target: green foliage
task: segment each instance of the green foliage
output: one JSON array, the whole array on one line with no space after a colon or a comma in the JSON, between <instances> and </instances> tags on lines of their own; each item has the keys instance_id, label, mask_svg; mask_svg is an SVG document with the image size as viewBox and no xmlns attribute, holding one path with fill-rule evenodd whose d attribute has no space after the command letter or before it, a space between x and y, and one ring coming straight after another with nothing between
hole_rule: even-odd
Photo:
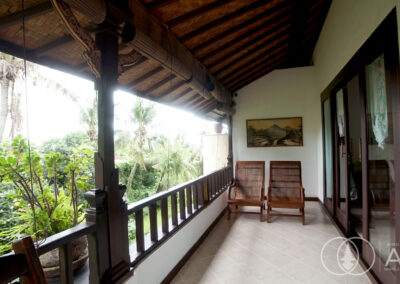
<instances>
[{"instance_id":1,"label":"green foliage","mask_svg":"<svg viewBox=\"0 0 400 284\"><path fill-rule=\"evenodd\" d=\"M14 139L10 145L2 147L0 159L0 168L1 190L3 195L7 192L7 201L13 204L16 210L9 214L13 222L7 222L8 228L0 232L0 252L9 250L11 241L24 235L32 235L38 238L44 238L74 226L83 220L83 207L84 203L83 193L93 186L93 148L88 145L80 145L63 153L69 153L68 156L59 152L38 153L33 147L29 148L27 140L19 136Z\"/></svg>"}]
</instances>

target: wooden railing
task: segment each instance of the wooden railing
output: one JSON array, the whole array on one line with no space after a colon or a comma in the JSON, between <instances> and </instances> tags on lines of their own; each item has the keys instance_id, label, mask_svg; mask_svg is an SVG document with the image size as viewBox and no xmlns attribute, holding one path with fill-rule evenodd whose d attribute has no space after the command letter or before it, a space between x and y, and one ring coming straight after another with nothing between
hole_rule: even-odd
<instances>
[{"instance_id":1,"label":"wooden railing","mask_svg":"<svg viewBox=\"0 0 400 284\"><path fill-rule=\"evenodd\" d=\"M232 167L226 167L212 173L195 179L129 205L128 206L128 212L129 218L134 218L135 222L136 244L136 252L131 252L131 266L135 266L149 254L158 247L192 218L200 212L210 202L219 196L226 189L232 180ZM145 213L148 209L150 228L149 234L145 234L144 227ZM157 218L159 212L161 216L161 226L159 226Z\"/></svg>"},{"instance_id":2,"label":"wooden railing","mask_svg":"<svg viewBox=\"0 0 400 284\"><path fill-rule=\"evenodd\" d=\"M72 247L72 241L95 232L96 228L95 223L85 222L74 227L51 236L47 238L42 242L37 244L36 251L39 256L44 254L54 249L58 248L59 252L60 278L60 283L65 284L74 283L73 276L73 270ZM4 256L15 254L12 252Z\"/></svg>"}]
</instances>

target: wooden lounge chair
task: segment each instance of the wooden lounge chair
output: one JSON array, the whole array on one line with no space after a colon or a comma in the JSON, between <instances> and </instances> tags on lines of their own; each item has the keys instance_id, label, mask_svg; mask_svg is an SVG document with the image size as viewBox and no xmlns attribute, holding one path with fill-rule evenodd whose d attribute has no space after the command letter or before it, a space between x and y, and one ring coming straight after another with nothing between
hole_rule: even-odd
<instances>
[{"instance_id":1,"label":"wooden lounge chair","mask_svg":"<svg viewBox=\"0 0 400 284\"><path fill-rule=\"evenodd\" d=\"M18 278L25 284L48 284L46 279L38 256L31 237L26 237L13 243L13 249L15 254L11 254L0 257L0 283L6 283Z\"/></svg>"},{"instance_id":2,"label":"wooden lounge chair","mask_svg":"<svg viewBox=\"0 0 400 284\"><path fill-rule=\"evenodd\" d=\"M260 208L260 221L263 221L263 216L265 189L264 185L265 181L265 161L236 161L235 178L233 182L229 187L228 196L228 220L230 217L231 213L256 213L254 212L237 211L239 210L232 211L231 206L239 207L237 206L255 206Z\"/></svg>"},{"instance_id":3,"label":"wooden lounge chair","mask_svg":"<svg viewBox=\"0 0 400 284\"><path fill-rule=\"evenodd\" d=\"M297 161L270 161L270 173L267 200L267 222L270 222L270 216L286 216L301 217L303 225L305 224L304 203L305 196L304 195L304 189L302 185L301 168L301 162ZM301 214L291 214L275 213L271 212L272 208L285 208L298 209Z\"/></svg>"}]
</instances>

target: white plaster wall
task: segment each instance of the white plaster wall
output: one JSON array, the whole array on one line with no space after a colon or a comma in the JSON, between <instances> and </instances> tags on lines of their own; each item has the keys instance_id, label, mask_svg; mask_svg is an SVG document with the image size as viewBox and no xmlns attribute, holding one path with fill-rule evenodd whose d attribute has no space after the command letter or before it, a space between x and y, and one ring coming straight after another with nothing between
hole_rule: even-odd
<instances>
[{"instance_id":1,"label":"white plaster wall","mask_svg":"<svg viewBox=\"0 0 400 284\"><path fill-rule=\"evenodd\" d=\"M266 162L266 190L268 185L269 173L269 160L298 160L302 162L303 187L304 185L306 197L318 197L321 190L318 179L323 177L318 174L318 160L322 154L322 132L321 111L319 95L315 87L315 76L313 67L304 67L276 70L250 84L238 91L238 97L234 98L237 103L236 113L233 117L233 154L235 161L242 160L260 160ZM246 139L246 119L293 117L303 117L303 147L274 147L248 148Z\"/></svg>"},{"instance_id":2,"label":"white plaster wall","mask_svg":"<svg viewBox=\"0 0 400 284\"><path fill-rule=\"evenodd\" d=\"M391 10L397 6L397 16L399 20L399 12L400 4L398 0L333 0L318 40L313 54L318 92L322 92L369 37L384 19L389 14Z\"/></svg>"},{"instance_id":3,"label":"white plaster wall","mask_svg":"<svg viewBox=\"0 0 400 284\"><path fill-rule=\"evenodd\" d=\"M228 134L209 134L202 136L202 146L203 168L203 174L205 175L212 172L227 166L228 148L229 148L228 141Z\"/></svg>"},{"instance_id":4,"label":"white plaster wall","mask_svg":"<svg viewBox=\"0 0 400 284\"><path fill-rule=\"evenodd\" d=\"M135 269L134 274L126 283L133 284L157 284L161 282L188 251L196 242L227 205L227 192L224 192L205 209L201 212L148 257Z\"/></svg>"}]
</instances>

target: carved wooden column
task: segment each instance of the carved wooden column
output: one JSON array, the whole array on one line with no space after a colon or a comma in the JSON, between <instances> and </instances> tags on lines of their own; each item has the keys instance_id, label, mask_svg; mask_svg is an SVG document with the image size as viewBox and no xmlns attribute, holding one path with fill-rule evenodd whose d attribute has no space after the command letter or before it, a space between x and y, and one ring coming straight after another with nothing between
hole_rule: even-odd
<instances>
[{"instance_id":1,"label":"carved wooden column","mask_svg":"<svg viewBox=\"0 0 400 284\"><path fill-rule=\"evenodd\" d=\"M96 87L98 91L98 152L95 156L95 172L97 189L89 192L86 196L91 207L88 211L87 220L96 222L97 232L89 237L90 269L90 283L113 283L118 282L130 275L130 260L129 251L127 206L122 198L127 188L118 184L118 171L115 167L114 156L114 113L113 94L118 78L118 36L106 26L103 30L97 33L95 40L96 47L100 52L100 77L97 81Z\"/></svg>"}]
</instances>

